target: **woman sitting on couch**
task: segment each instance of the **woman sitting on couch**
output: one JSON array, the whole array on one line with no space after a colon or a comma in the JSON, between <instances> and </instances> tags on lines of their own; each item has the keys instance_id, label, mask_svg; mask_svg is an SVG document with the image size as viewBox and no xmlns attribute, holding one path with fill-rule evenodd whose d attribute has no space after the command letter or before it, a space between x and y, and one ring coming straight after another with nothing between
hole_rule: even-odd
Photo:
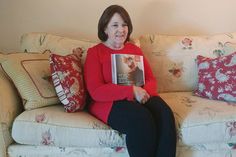
<instances>
[{"instance_id":1,"label":"woman sitting on couch","mask_svg":"<svg viewBox=\"0 0 236 157\"><path fill-rule=\"evenodd\" d=\"M126 134L126 144L130 157L175 157L176 149L176 135L175 122L173 113L167 104L158 96L156 88L156 81L147 60L144 58L145 85L141 86L130 85L128 86L112 84L111 61L111 54L131 54L144 56L141 49L128 41L132 30L132 24L128 13L123 7L116 5L111 5L105 10L100 18L98 26L98 36L101 41L102 42L89 49L85 63L84 70L87 89L92 99L92 103L89 106L89 112L110 126L121 133Z\"/></svg>"}]
</instances>

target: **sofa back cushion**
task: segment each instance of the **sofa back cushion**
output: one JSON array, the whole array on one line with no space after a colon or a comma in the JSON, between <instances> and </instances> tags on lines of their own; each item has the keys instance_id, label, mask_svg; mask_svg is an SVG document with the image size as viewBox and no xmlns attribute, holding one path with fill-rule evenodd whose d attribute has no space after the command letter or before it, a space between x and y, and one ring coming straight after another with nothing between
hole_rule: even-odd
<instances>
[{"instance_id":1,"label":"sofa back cushion","mask_svg":"<svg viewBox=\"0 0 236 157\"><path fill-rule=\"evenodd\" d=\"M221 34L205 36L180 36L158 35L147 35L141 36L140 41L140 45L145 55L149 61L153 70L155 76L158 82L158 91L161 92L184 91L192 91L196 87L198 78L197 73L197 66L195 62L196 56L199 55L214 58L232 53L232 52L236 51L236 33L231 33L227 34Z\"/></svg>"},{"instance_id":2,"label":"sofa back cushion","mask_svg":"<svg viewBox=\"0 0 236 157\"><path fill-rule=\"evenodd\" d=\"M84 62L86 55L87 50L90 46L91 47L97 43L95 41L83 40L77 40L66 37L64 37L47 33L26 33L21 36L21 42L20 47L21 45L21 51L28 52L44 52L45 50L49 50L53 53L61 55L64 55L71 54L74 49L78 48L82 49L84 53L82 57L82 62Z\"/></svg>"}]
</instances>

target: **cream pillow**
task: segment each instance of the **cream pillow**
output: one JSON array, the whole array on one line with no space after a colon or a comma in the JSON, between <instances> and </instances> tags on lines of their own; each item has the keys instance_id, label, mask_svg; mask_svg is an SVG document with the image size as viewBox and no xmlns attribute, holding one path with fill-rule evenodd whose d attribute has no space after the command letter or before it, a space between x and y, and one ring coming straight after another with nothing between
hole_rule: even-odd
<instances>
[{"instance_id":1,"label":"cream pillow","mask_svg":"<svg viewBox=\"0 0 236 157\"><path fill-rule=\"evenodd\" d=\"M36 108L56 104L60 102L55 92L51 79L49 61L49 51L42 54L40 53L16 53L8 54L7 56L1 64L3 69L15 85L23 101L24 108L27 110Z\"/></svg>"}]
</instances>

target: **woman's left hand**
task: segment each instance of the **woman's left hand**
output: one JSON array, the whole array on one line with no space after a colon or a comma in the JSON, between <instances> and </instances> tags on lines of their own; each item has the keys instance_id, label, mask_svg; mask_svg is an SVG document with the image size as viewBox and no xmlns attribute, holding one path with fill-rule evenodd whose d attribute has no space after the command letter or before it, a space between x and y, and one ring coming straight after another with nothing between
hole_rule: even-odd
<instances>
[{"instance_id":1,"label":"woman's left hand","mask_svg":"<svg viewBox=\"0 0 236 157\"><path fill-rule=\"evenodd\" d=\"M133 86L134 94L135 98L139 103L143 104L147 102L149 100L150 96L145 89L141 88L142 87Z\"/></svg>"}]
</instances>

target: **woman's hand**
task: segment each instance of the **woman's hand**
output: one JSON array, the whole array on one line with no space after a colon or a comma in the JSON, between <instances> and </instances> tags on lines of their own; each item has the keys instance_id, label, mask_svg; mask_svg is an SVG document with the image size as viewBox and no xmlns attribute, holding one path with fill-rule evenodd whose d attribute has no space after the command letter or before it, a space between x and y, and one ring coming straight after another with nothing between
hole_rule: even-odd
<instances>
[{"instance_id":1,"label":"woman's hand","mask_svg":"<svg viewBox=\"0 0 236 157\"><path fill-rule=\"evenodd\" d=\"M139 102L139 103L144 104L149 100L150 96L145 89L141 88L142 87L133 86L133 90L135 99Z\"/></svg>"}]
</instances>

